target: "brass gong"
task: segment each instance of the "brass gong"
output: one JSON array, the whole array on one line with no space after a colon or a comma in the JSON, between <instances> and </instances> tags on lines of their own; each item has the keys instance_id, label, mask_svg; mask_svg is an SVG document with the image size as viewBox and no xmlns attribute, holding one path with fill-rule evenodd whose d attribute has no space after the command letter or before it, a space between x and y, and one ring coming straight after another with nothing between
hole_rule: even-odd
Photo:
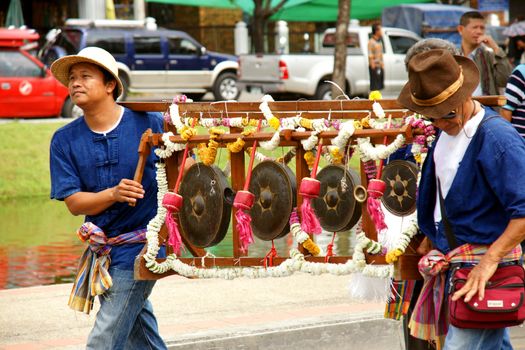
<instances>
[{"instance_id":1,"label":"brass gong","mask_svg":"<svg viewBox=\"0 0 525 350\"><path fill-rule=\"evenodd\" d=\"M417 165L411 162L402 160L394 160L384 167L382 175L382 179L386 184L386 188L381 200L386 209L393 214L399 216L405 216L414 212L416 208L417 178L418 170Z\"/></svg>"},{"instance_id":2,"label":"brass gong","mask_svg":"<svg viewBox=\"0 0 525 350\"><path fill-rule=\"evenodd\" d=\"M183 206L179 214L179 221L181 229L181 233L188 242L195 246L202 248L209 247L217 244L224 239L228 229L231 215L231 204L227 203L224 198L223 193L228 184L227 179L222 171L217 166L208 166L201 163L196 163L188 169L181 183L179 193L183 198Z\"/></svg>"},{"instance_id":3,"label":"brass gong","mask_svg":"<svg viewBox=\"0 0 525 350\"><path fill-rule=\"evenodd\" d=\"M321 183L320 195L312 201L312 205L323 229L327 231L334 232L345 231L351 229L358 221L361 215L361 203L357 201L354 195L354 188L361 184L359 175L351 169L347 169L340 165L328 165L321 170L316 177Z\"/></svg>"},{"instance_id":4,"label":"brass gong","mask_svg":"<svg viewBox=\"0 0 525 350\"><path fill-rule=\"evenodd\" d=\"M289 233L289 218L292 210L296 205L296 183L295 176L289 168L281 163L270 161L263 161L253 168L252 175L249 187L249 191L255 195L255 199L254 204L250 211L250 215L252 219L251 225L254 235L263 240L267 241L282 237Z\"/></svg>"}]
</instances>

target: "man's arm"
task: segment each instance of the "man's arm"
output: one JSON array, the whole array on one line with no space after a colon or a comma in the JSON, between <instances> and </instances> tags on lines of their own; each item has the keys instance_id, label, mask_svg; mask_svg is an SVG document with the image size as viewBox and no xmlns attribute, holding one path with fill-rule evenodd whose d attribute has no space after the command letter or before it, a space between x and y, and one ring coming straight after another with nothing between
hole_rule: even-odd
<instances>
[{"instance_id":1,"label":"man's arm","mask_svg":"<svg viewBox=\"0 0 525 350\"><path fill-rule=\"evenodd\" d=\"M122 202L135 203L138 199L143 198L144 192L141 184L135 181L128 179L122 179L119 184L111 188L106 189L96 193L90 192L78 192L65 198L64 200L70 212L74 215L97 215L101 213L112 205L117 202Z\"/></svg>"},{"instance_id":2,"label":"man's arm","mask_svg":"<svg viewBox=\"0 0 525 350\"><path fill-rule=\"evenodd\" d=\"M373 70L375 67L375 57L374 53L372 40L369 40L368 45L368 55L369 65Z\"/></svg>"},{"instance_id":3,"label":"man's arm","mask_svg":"<svg viewBox=\"0 0 525 350\"><path fill-rule=\"evenodd\" d=\"M497 88L504 88L511 73L513 68L505 53L493 39L491 36L485 35L479 38L480 43L482 43L486 45L492 49L494 53L494 60L493 64L494 70L494 77Z\"/></svg>"},{"instance_id":4,"label":"man's arm","mask_svg":"<svg viewBox=\"0 0 525 350\"><path fill-rule=\"evenodd\" d=\"M525 239L525 218L518 218L510 221L502 235L492 244L486 253L481 259L480 263L473 268L469 275L466 284L452 296L452 300L457 300L465 295L465 302L469 301L477 294L482 301L484 296L486 282L490 279L495 272L502 258Z\"/></svg>"}]
</instances>

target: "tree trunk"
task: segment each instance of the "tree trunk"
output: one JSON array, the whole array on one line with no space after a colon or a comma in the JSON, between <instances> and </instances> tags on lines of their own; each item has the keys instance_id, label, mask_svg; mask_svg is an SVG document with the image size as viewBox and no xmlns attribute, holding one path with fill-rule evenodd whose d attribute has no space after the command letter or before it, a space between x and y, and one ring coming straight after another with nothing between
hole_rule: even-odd
<instances>
[{"instance_id":1,"label":"tree trunk","mask_svg":"<svg viewBox=\"0 0 525 350\"><path fill-rule=\"evenodd\" d=\"M264 31L266 23L264 16L264 12L262 4L262 0L254 0L254 10L252 20L252 41L254 48L255 53L264 53Z\"/></svg>"},{"instance_id":2,"label":"tree trunk","mask_svg":"<svg viewBox=\"0 0 525 350\"><path fill-rule=\"evenodd\" d=\"M268 22L271 16L278 12L286 4L286 0L282 0L276 4L272 8L271 0L254 0L254 11L252 17L251 29L252 31L252 41L255 53L264 53L264 32L267 27Z\"/></svg>"},{"instance_id":3,"label":"tree trunk","mask_svg":"<svg viewBox=\"0 0 525 350\"><path fill-rule=\"evenodd\" d=\"M350 12L351 0L339 0L338 13L338 17L336 26L335 41L334 66L332 80L335 83L344 91L346 90L346 78L345 80L347 51L346 42ZM334 86L332 89L332 98L334 99L342 94L341 90Z\"/></svg>"}]
</instances>

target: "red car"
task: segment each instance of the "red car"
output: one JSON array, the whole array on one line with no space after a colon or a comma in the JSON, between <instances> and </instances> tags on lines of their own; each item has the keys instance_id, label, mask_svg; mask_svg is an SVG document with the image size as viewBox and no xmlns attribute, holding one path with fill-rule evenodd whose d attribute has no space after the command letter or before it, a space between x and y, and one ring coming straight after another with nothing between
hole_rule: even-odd
<instances>
[{"instance_id":1,"label":"red car","mask_svg":"<svg viewBox=\"0 0 525 350\"><path fill-rule=\"evenodd\" d=\"M39 60L28 52L25 47L29 44L35 44L39 37L38 33L30 30L0 28L0 118L43 117L53 117L58 116L73 117L74 104L70 100L67 89L53 77L49 69Z\"/></svg>"}]
</instances>

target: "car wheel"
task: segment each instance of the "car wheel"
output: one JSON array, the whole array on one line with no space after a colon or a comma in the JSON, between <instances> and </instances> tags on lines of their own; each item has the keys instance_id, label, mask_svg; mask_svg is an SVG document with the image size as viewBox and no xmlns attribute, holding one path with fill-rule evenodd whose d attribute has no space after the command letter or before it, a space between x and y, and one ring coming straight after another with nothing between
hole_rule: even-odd
<instances>
[{"instance_id":1,"label":"car wheel","mask_svg":"<svg viewBox=\"0 0 525 350\"><path fill-rule=\"evenodd\" d=\"M185 94L187 98L188 98L194 101L199 101L204 97L205 93L189 93Z\"/></svg>"},{"instance_id":2,"label":"car wheel","mask_svg":"<svg viewBox=\"0 0 525 350\"><path fill-rule=\"evenodd\" d=\"M240 91L237 85L237 74L230 72L226 72L219 75L214 84L213 89L213 95L216 100L235 100L240 96Z\"/></svg>"},{"instance_id":3,"label":"car wheel","mask_svg":"<svg viewBox=\"0 0 525 350\"><path fill-rule=\"evenodd\" d=\"M121 80L123 87L123 91L121 95L118 99L118 101L125 101L127 97L129 89L129 79L125 73L119 72L119 79Z\"/></svg>"},{"instance_id":4,"label":"car wheel","mask_svg":"<svg viewBox=\"0 0 525 350\"><path fill-rule=\"evenodd\" d=\"M315 94L314 97L317 100L332 100L332 85L328 83L323 83L318 86Z\"/></svg>"},{"instance_id":5,"label":"car wheel","mask_svg":"<svg viewBox=\"0 0 525 350\"><path fill-rule=\"evenodd\" d=\"M65 101L62 107L61 114L62 117L65 118L71 118L75 117L75 108L76 106L69 97L65 100Z\"/></svg>"}]
</instances>

